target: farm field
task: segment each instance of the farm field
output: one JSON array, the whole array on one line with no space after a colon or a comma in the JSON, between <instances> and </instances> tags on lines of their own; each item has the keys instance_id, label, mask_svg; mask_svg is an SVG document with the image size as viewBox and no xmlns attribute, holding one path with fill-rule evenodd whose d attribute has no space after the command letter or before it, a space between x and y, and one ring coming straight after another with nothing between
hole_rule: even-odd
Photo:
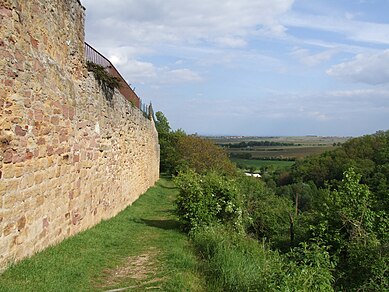
<instances>
[{"instance_id":1,"label":"farm field","mask_svg":"<svg viewBox=\"0 0 389 292\"><path fill-rule=\"evenodd\" d=\"M206 137L214 142L224 148L229 155L232 161L241 166L247 168L251 167L260 168L264 166L273 165L275 169L284 169L290 167L294 161L312 155L320 154L326 151L333 150L352 137L331 137L309 136L261 137L256 137L226 136L224 137Z\"/></svg>"},{"instance_id":2,"label":"farm field","mask_svg":"<svg viewBox=\"0 0 389 292\"><path fill-rule=\"evenodd\" d=\"M300 144L299 146L331 146L335 143L343 143L353 137L342 137L330 136L326 137L320 136L271 136L267 137L249 136L214 136L210 137L204 137L213 140L217 144L228 144L244 142L253 141L259 142L264 141L283 143L287 143Z\"/></svg>"},{"instance_id":3,"label":"farm field","mask_svg":"<svg viewBox=\"0 0 389 292\"><path fill-rule=\"evenodd\" d=\"M307 156L311 155L318 154L335 149L337 147L331 146L295 146L273 147L266 147L262 146L262 147L240 148L226 148L227 153L229 153L231 157L236 157L254 159L259 159L278 160L287 159L294 160L301 159Z\"/></svg>"},{"instance_id":4,"label":"farm field","mask_svg":"<svg viewBox=\"0 0 389 292\"><path fill-rule=\"evenodd\" d=\"M246 159L232 158L231 157L231 161L232 161L239 166L243 166L245 168L254 168L258 170L264 167L268 167L271 166L278 170L282 170L286 169L290 167L294 164L294 161L287 161L267 160Z\"/></svg>"}]
</instances>

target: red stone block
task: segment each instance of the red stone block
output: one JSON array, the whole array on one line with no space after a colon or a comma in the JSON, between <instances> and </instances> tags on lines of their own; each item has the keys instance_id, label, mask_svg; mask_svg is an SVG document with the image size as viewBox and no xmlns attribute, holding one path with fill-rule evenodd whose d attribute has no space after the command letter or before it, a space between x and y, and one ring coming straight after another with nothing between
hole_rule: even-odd
<instances>
[{"instance_id":1,"label":"red stone block","mask_svg":"<svg viewBox=\"0 0 389 292\"><path fill-rule=\"evenodd\" d=\"M55 152L55 154L61 155L65 153L65 148L63 147L58 148Z\"/></svg>"},{"instance_id":2,"label":"red stone block","mask_svg":"<svg viewBox=\"0 0 389 292\"><path fill-rule=\"evenodd\" d=\"M33 153L28 150L30 149L27 149L26 152L25 156L27 160L29 160L33 158Z\"/></svg>"},{"instance_id":3,"label":"red stone block","mask_svg":"<svg viewBox=\"0 0 389 292\"><path fill-rule=\"evenodd\" d=\"M68 136L67 133L62 132L60 135L59 139L60 143L64 142L68 140Z\"/></svg>"},{"instance_id":4,"label":"red stone block","mask_svg":"<svg viewBox=\"0 0 389 292\"><path fill-rule=\"evenodd\" d=\"M31 36L30 35L30 40L31 44L33 47L33 48L37 49L38 48L38 44L39 44L38 40L37 40Z\"/></svg>"},{"instance_id":5,"label":"red stone block","mask_svg":"<svg viewBox=\"0 0 389 292\"><path fill-rule=\"evenodd\" d=\"M62 105L62 115L66 118L70 117L69 116L69 109L68 107L64 105L63 107Z\"/></svg>"},{"instance_id":6,"label":"red stone block","mask_svg":"<svg viewBox=\"0 0 389 292\"><path fill-rule=\"evenodd\" d=\"M21 64L24 63L24 62L26 59L25 55L19 51L16 51L14 55L17 62L17 63Z\"/></svg>"},{"instance_id":7,"label":"red stone block","mask_svg":"<svg viewBox=\"0 0 389 292\"><path fill-rule=\"evenodd\" d=\"M46 142L46 140L42 137L38 139L37 144L40 145L44 145Z\"/></svg>"},{"instance_id":8,"label":"red stone block","mask_svg":"<svg viewBox=\"0 0 389 292\"><path fill-rule=\"evenodd\" d=\"M11 163L13 159L14 151L11 149L9 149L5 151L3 157L3 163Z\"/></svg>"},{"instance_id":9,"label":"red stone block","mask_svg":"<svg viewBox=\"0 0 389 292\"><path fill-rule=\"evenodd\" d=\"M27 115L28 119L33 120L34 117L32 109L31 111L30 109L27 113Z\"/></svg>"},{"instance_id":10,"label":"red stone block","mask_svg":"<svg viewBox=\"0 0 389 292\"><path fill-rule=\"evenodd\" d=\"M10 78L14 79L19 75L14 72L10 70L10 72L9 70L7 76Z\"/></svg>"},{"instance_id":11,"label":"red stone block","mask_svg":"<svg viewBox=\"0 0 389 292\"><path fill-rule=\"evenodd\" d=\"M54 125L58 125L59 123L59 117L55 116L51 117L51 123Z\"/></svg>"},{"instance_id":12,"label":"red stone block","mask_svg":"<svg viewBox=\"0 0 389 292\"><path fill-rule=\"evenodd\" d=\"M54 148L52 146L48 146L47 149L47 154L48 156L52 156L54 153Z\"/></svg>"},{"instance_id":13,"label":"red stone block","mask_svg":"<svg viewBox=\"0 0 389 292\"><path fill-rule=\"evenodd\" d=\"M72 107L70 107L69 110L69 119L72 120L74 119L75 113L75 109Z\"/></svg>"},{"instance_id":14,"label":"red stone block","mask_svg":"<svg viewBox=\"0 0 389 292\"><path fill-rule=\"evenodd\" d=\"M1 8L0 9L0 15L8 17L11 17L12 15L12 11L13 10L9 9L3 7Z\"/></svg>"},{"instance_id":15,"label":"red stone block","mask_svg":"<svg viewBox=\"0 0 389 292\"><path fill-rule=\"evenodd\" d=\"M14 81L12 80L5 80L4 82L5 86L9 87L13 87L13 85Z\"/></svg>"},{"instance_id":16,"label":"red stone block","mask_svg":"<svg viewBox=\"0 0 389 292\"><path fill-rule=\"evenodd\" d=\"M47 217L45 217L44 219L43 217L42 226L45 230L46 229L49 227L49 222Z\"/></svg>"},{"instance_id":17,"label":"red stone block","mask_svg":"<svg viewBox=\"0 0 389 292\"><path fill-rule=\"evenodd\" d=\"M34 110L34 116L36 121L43 121L44 117L43 111L38 109L36 110Z\"/></svg>"},{"instance_id":18,"label":"red stone block","mask_svg":"<svg viewBox=\"0 0 389 292\"><path fill-rule=\"evenodd\" d=\"M72 223L73 225L77 225L79 222L81 218L80 213L79 215L78 211L75 211L73 214L72 219Z\"/></svg>"},{"instance_id":19,"label":"red stone block","mask_svg":"<svg viewBox=\"0 0 389 292\"><path fill-rule=\"evenodd\" d=\"M17 125L15 127L15 134L19 136L25 136L27 132L27 130L23 129L21 126Z\"/></svg>"},{"instance_id":20,"label":"red stone block","mask_svg":"<svg viewBox=\"0 0 389 292\"><path fill-rule=\"evenodd\" d=\"M74 155L73 158L73 162L75 163L80 161L80 156L78 155Z\"/></svg>"},{"instance_id":21,"label":"red stone block","mask_svg":"<svg viewBox=\"0 0 389 292\"><path fill-rule=\"evenodd\" d=\"M25 161L26 160L24 152L23 154L17 154L13 155L12 159L12 163L20 163Z\"/></svg>"}]
</instances>

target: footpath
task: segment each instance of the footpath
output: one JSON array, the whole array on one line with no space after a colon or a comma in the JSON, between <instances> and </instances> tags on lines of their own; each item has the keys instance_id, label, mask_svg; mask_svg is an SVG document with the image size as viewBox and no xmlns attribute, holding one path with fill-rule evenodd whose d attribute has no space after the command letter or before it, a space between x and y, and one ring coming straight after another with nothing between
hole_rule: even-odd
<instances>
[{"instance_id":1,"label":"footpath","mask_svg":"<svg viewBox=\"0 0 389 292\"><path fill-rule=\"evenodd\" d=\"M149 190L130 206L113 218L103 222L92 228L43 251L32 257L9 267L0 277L0 291L108 291L112 292L127 291L204 291L203 285L204 281L197 271L199 264L186 234L181 232L174 213L174 199L177 191L171 181L161 178L155 186Z\"/></svg>"}]
</instances>

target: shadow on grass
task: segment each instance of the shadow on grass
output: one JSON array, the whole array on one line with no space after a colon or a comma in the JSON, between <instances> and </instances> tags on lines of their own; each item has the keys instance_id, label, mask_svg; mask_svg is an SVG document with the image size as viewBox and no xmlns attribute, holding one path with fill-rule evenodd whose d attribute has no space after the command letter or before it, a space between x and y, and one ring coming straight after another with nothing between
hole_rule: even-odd
<instances>
[{"instance_id":1,"label":"shadow on grass","mask_svg":"<svg viewBox=\"0 0 389 292\"><path fill-rule=\"evenodd\" d=\"M164 183L160 181L159 180L156 184L156 186L157 186L164 189L177 189L177 187L172 183Z\"/></svg>"},{"instance_id":2,"label":"shadow on grass","mask_svg":"<svg viewBox=\"0 0 389 292\"><path fill-rule=\"evenodd\" d=\"M148 226L159 228L165 230L173 230L180 231L180 223L176 220L169 219L157 220L144 219L140 219L141 222Z\"/></svg>"},{"instance_id":3,"label":"shadow on grass","mask_svg":"<svg viewBox=\"0 0 389 292\"><path fill-rule=\"evenodd\" d=\"M180 232L181 232L181 225L178 220L170 219L153 219L133 218L129 218L130 221L140 224L146 225L152 227L154 227L165 230L174 230Z\"/></svg>"},{"instance_id":4,"label":"shadow on grass","mask_svg":"<svg viewBox=\"0 0 389 292\"><path fill-rule=\"evenodd\" d=\"M169 189L176 189L176 187L174 183L172 181L172 176L165 173L161 173L160 175L160 179L161 180L157 181L156 185L162 188Z\"/></svg>"},{"instance_id":5,"label":"shadow on grass","mask_svg":"<svg viewBox=\"0 0 389 292\"><path fill-rule=\"evenodd\" d=\"M175 214L175 209L169 209L165 210L159 210L158 213L172 215L173 217L176 213Z\"/></svg>"}]
</instances>

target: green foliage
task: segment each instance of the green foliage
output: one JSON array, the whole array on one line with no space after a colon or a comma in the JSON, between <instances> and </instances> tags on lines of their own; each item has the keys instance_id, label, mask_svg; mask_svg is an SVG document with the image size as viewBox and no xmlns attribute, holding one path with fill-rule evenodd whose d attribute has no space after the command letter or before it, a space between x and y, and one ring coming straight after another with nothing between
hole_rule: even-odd
<instances>
[{"instance_id":1,"label":"green foliage","mask_svg":"<svg viewBox=\"0 0 389 292\"><path fill-rule=\"evenodd\" d=\"M155 124L157 131L160 134L167 134L171 132L171 128L169 123L166 117L162 112L158 111L155 115L156 115L156 119Z\"/></svg>"},{"instance_id":2,"label":"green foliage","mask_svg":"<svg viewBox=\"0 0 389 292\"><path fill-rule=\"evenodd\" d=\"M216 291L332 291L331 285L333 281L331 270L332 265L327 252L316 245L311 246L303 245L300 249L295 249L288 254L284 256L267 248L265 244L260 244L256 241L244 235L232 232L220 226L209 227L197 229L192 236L192 240L200 255L205 261L204 273L207 277L208 285Z\"/></svg>"},{"instance_id":3,"label":"green foliage","mask_svg":"<svg viewBox=\"0 0 389 292\"><path fill-rule=\"evenodd\" d=\"M177 141L178 165L180 170L192 169L199 173L204 173L210 171L217 171L226 174L234 174L236 170L235 166L229 159L225 151L211 141L206 139L203 139L195 135L180 136Z\"/></svg>"},{"instance_id":4,"label":"green foliage","mask_svg":"<svg viewBox=\"0 0 389 292\"><path fill-rule=\"evenodd\" d=\"M352 168L344 173L344 177L338 189L339 190L327 191L327 197L323 198L324 200L323 208L320 212L320 217L324 219L317 225L312 227L314 234L323 241L337 249L341 249L344 242L362 239L371 233L373 222L374 224L374 215L370 208L370 193L366 185L359 184L360 177Z\"/></svg>"},{"instance_id":5,"label":"green foliage","mask_svg":"<svg viewBox=\"0 0 389 292\"><path fill-rule=\"evenodd\" d=\"M176 212L181 223L186 231L191 231L201 226L209 225L220 222L232 225L238 230L242 230L242 215L241 202L235 182L231 179L213 172L205 174L197 174L192 169L187 172L182 172L175 178L175 182L180 191L176 201Z\"/></svg>"},{"instance_id":6,"label":"green foliage","mask_svg":"<svg viewBox=\"0 0 389 292\"><path fill-rule=\"evenodd\" d=\"M329 291L334 289L344 291L388 291L389 267L389 217L387 212L389 208L389 132L380 132L374 135L351 140L332 151L297 162L291 173L285 171L263 172L263 179L266 184L253 178L234 176L234 181L213 173L218 179L210 179L193 171L180 178L180 218L187 230L192 230L194 243L205 260L210 283L216 291ZM221 215L222 205L216 198L223 198L224 203L233 198L238 198L241 219L246 235L242 232L238 233L214 225L236 222L237 218ZM179 162L186 169L193 168L199 173L203 173L212 167L202 167L212 158L199 154L193 149L203 149L207 147L195 147L185 135L183 139L190 155L177 155L182 159L192 162ZM222 174L223 168L212 168Z\"/></svg>"},{"instance_id":7,"label":"green foliage","mask_svg":"<svg viewBox=\"0 0 389 292\"><path fill-rule=\"evenodd\" d=\"M94 75L99 84L107 98L107 99L111 99L115 88L119 88L120 86L121 80L116 77L112 76L109 72L107 72L103 66L94 63L89 61L87 61L87 70L93 72Z\"/></svg>"},{"instance_id":8,"label":"green foliage","mask_svg":"<svg viewBox=\"0 0 389 292\"><path fill-rule=\"evenodd\" d=\"M166 172L173 175L184 170L192 169L199 173L204 173L210 171L219 171L223 173L230 174L235 173L236 169L235 165L229 160L227 155L224 150L209 140L203 139L195 135L186 135L183 130L172 131L169 124L168 120L162 112L157 112L155 125L158 133L160 148L160 168L162 172Z\"/></svg>"},{"instance_id":9,"label":"green foliage","mask_svg":"<svg viewBox=\"0 0 389 292\"><path fill-rule=\"evenodd\" d=\"M292 289L298 291L298 287L302 287L301 291L333 291L332 285L334 281L332 271L334 267L334 263L331 261L330 256L327 250L321 246L316 244L308 244L304 242L299 245L300 246L293 249L285 255L287 260L286 263L287 271L283 276L284 286L294 287Z\"/></svg>"},{"instance_id":10,"label":"green foliage","mask_svg":"<svg viewBox=\"0 0 389 292\"><path fill-rule=\"evenodd\" d=\"M169 123L166 117L162 112L158 111L155 115L156 115L155 125L158 133L158 137L160 146L160 171L172 174L176 173L176 170L178 162L178 154L176 148L178 137L187 135L181 130L172 131Z\"/></svg>"},{"instance_id":11,"label":"green foliage","mask_svg":"<svg viewBox=\"0 0 389 292\"><path fill-rule=\"evenodd\" d=\"M259 240L266 239L275 245L282 245L290 241L290 221L289 216L293 211L292 202L287 198L277 196L265 186L263 182L257 179L249 177L241 177L239 180L239 189L244 198L244 212L245 224L247 232Z\"/></svg>"},{"instance_id":12,"label":"green foliage","mask_svg":"<svg viewBox=\"0 0 389 292\"><path fill-rule=\"evenodd\" d=\"M318 209L316 219L319 220L310 227L315 240L324 244L330 248L331 253L338 262L337 270L336 274L338 275L337 285L343 289L348 288L352 288L359 289L374 282L382 288L387 287L388 282L384 280L388 276L388 269L382 269L383 266L388 263L389 259L387 249L387 240L379 230L389 228L387 215L382 212L375 212L372 208L372 202L373 198L371 193L366 185L360 183L361 175L356 174L352 168L344 172L344 177L336 190L327 190L327 196L323 198L324 202L322 209Z\"/></svg>"},{"instance_id":13,"label":"green foliage","mask_svg":"<svg viewBox=\"0 0 389 292\"><path fill-rule=\"evenodd\" d=\"M389 180L389 131L384 132L382 131L372 135L368 135L350 140L343 144L341 147L318 156L313 156L301 161L297 161L292 172L292 176L295 181L305 181L303 182L313 181L319 187L324 187L327 181L334 185L341 181L344 172L352 166L356 172L362 174L362 182L368 185L373 194L380 201L373 207L380 210L389 210L389 196L388 192Z\"/></svg>"}]
</instances>

